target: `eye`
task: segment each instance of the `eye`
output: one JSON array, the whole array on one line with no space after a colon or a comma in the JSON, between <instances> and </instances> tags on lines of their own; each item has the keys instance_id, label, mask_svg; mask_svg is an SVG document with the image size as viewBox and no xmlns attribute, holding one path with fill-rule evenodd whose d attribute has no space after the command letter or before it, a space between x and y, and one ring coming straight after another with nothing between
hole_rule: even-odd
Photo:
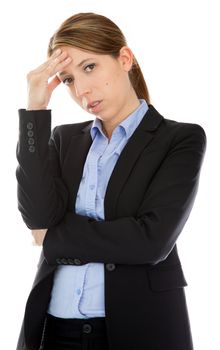
<instances>
[{"instance_id":1,"label":"eye","mask_svg":"<svg viewBox=\"0 0 220 350\"><path fill-rule=\"evenodd\" d=\"M95 66L94 62L93 64L90 64L88 65L83 69L87 72L89 72L93 70Z\"/></svg>"},{"instance_id":2,"label":"eye","mask_svg":"<svg viewBox=\"0 0 220 350\"><path fill-rule=\"evenodd\" d=\"M73 83L73 79L70 77L66 78L63 80L63 82L65 85L71 85L69 84Z\"/></svg>"}]
</instances>

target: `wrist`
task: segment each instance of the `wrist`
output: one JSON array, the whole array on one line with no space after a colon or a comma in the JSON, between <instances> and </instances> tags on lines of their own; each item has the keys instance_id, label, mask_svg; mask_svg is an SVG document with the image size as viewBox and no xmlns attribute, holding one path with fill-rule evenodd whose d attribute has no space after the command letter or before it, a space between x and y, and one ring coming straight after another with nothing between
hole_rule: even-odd
<instances>
[{"instance_id":1,"label":"wrist","mask_svg":"<svg viewBox=\"0 0 220 350\"><path fill-rule=\"evenodd\" d=\"M33 110L45 110L48 108L44 106L29 106L25 109L28 111Z\"/></svg>"}]
</instances>

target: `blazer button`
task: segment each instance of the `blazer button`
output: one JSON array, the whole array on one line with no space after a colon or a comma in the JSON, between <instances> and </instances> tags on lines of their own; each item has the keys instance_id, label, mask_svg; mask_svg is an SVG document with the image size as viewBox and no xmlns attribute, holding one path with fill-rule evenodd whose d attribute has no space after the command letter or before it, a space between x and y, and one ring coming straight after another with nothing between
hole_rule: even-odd
<instances>
[{"instance_id":1,"label":"blazer button","mask_svg":"<svg viewBox=\"0 0 220 350\"><path fill-rule=\"evenodd\" d=\"M74 260L74 264L77 265L81 265L82 264L80 259L75 258Z\"/></svg>"},{"instance_id":2,"label":"blazer button","mask_svg":"<svg viewBox=\"0 0 220 350\"><path fill-rule=\"evenodd\" d=\"M88 334L89 333L93 332L92 331L92 326L90 324L86 323L83 325L83 332Z\"/></svg>"},{"instance_id":3,"label":"blazer button","mask_svg":"<svg viewBox=\"0 0 220 350\"><path fill-rule=\"evenodd\" d=\"M108 271L112 271L116 268L115 264L111 263L107 263L109 264L106 264L106 268Z\"/></svg>"},{"instance_id":4,"label":"blazer button","mask_svg":"<svg viewBox=\"0 0 220 350\"><path fill-rule=\"evenodd\" d=\"M34 151L35 153L35 146L31 145L29 147L29 152L33 153Z\"/></svg>"},{"instance_id":5,"label":"blazer button","mask_svg":"<svg viewBox=\"0 0 220 350\"><path fill-rule=\"evenodd\" d=\"M27 129L31 130L32 128L33 130L33 123L32 122L28 122L27 125Z\"/></svg>"}]
</instances>

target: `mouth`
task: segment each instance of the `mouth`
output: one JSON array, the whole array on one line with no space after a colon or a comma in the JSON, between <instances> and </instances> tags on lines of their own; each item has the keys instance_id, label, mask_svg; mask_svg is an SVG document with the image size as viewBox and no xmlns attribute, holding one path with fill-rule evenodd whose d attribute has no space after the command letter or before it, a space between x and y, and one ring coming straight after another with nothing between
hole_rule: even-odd
<instances>
[{"instance_id":1,"label":"mouth","mask_svg":"<svg viewBox=\"0 0 220 350\"><path fill-rule=\"evenodd\" d=\"M90 112L97 113L100 109L100 107L102 100L98 100L100 101L94 101L88 104L87 107L88 111Z\"/></svg>"}]
</instances>

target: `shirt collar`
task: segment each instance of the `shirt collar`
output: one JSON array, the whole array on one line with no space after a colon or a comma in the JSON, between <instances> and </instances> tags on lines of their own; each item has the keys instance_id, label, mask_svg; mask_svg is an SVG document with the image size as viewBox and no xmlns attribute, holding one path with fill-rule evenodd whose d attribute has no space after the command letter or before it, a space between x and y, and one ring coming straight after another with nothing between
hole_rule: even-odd
<instances>
[{"instance_id":1,"label":"shirt collar","mask_svg":"<svg viewBox=\"0 0 220 350\"><path fill-rule=\"evenodd\" d=\"M124 131L127 139L130 137L146 113L148 109L148 105L146 101L143 99L139 99L140 103L140 104L134 112L133 112L125 119L120 123L118 125L114 130L113 132L117 129L122 128ZM105 137L106 137L102 130L102 124L100 120L96 117L93 122L92 126L90 130L92 140L94 140L95 136L98 131Z\"/></svg>"}]
</instances>

